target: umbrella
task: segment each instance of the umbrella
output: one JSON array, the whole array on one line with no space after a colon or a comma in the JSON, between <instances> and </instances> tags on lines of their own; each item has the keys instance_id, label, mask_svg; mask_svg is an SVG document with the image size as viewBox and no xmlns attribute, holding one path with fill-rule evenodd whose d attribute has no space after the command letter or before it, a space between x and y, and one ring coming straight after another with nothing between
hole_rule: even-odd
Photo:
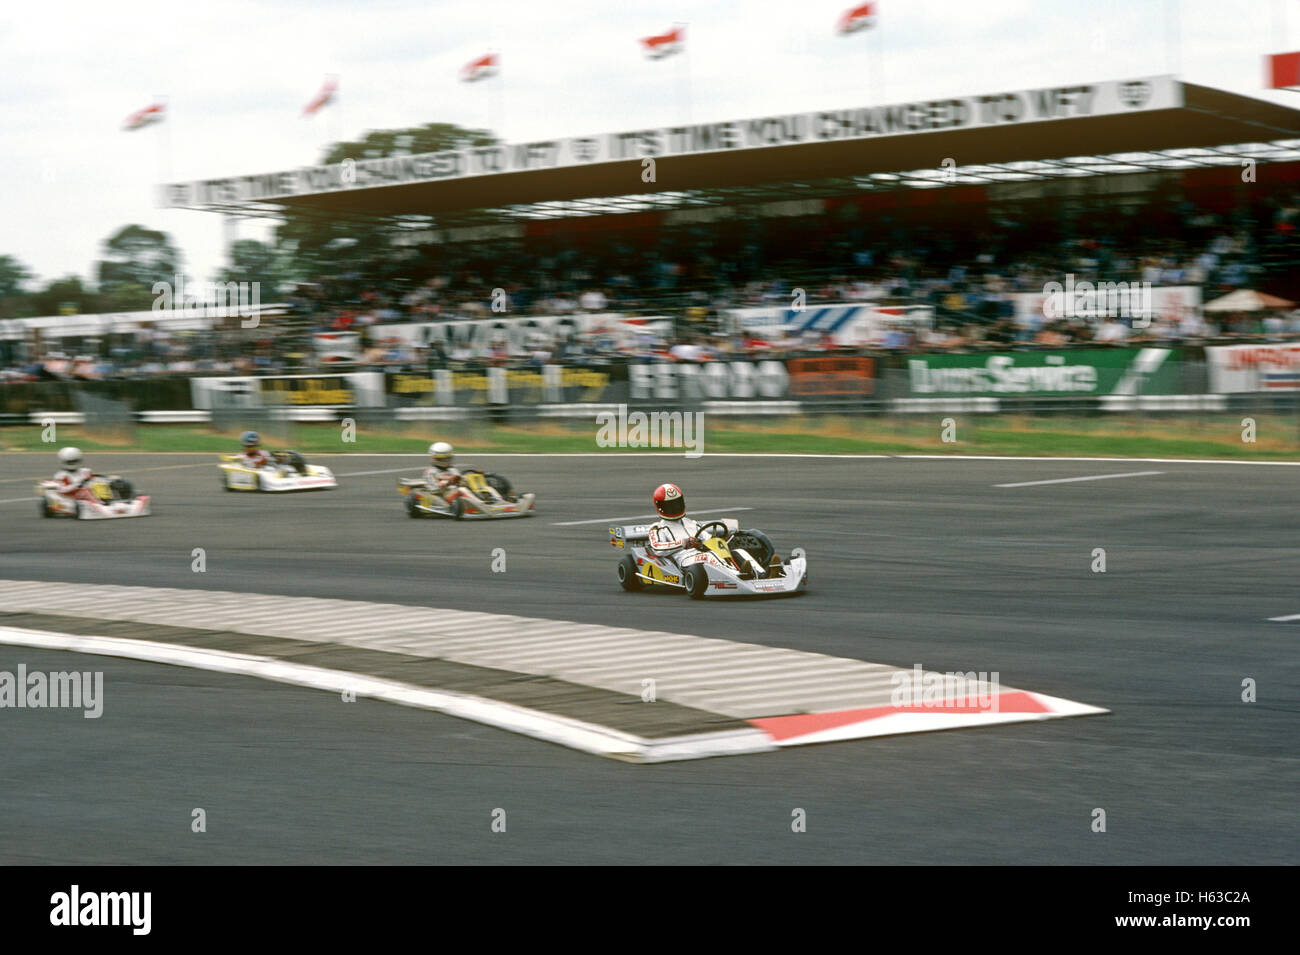
<instances>
[{"instance_id":1,"label":"umbrella","mask_svg":"<svg viewBox=\"0 0 1300 955\"><path fill-rule=\"evenodd\" d=\"M1293 307L1295 303L1284 299L1251 290L1239 289L1205 304L1203 310L1207 312L1240 312Z\"/></svg>"}]
</instances>

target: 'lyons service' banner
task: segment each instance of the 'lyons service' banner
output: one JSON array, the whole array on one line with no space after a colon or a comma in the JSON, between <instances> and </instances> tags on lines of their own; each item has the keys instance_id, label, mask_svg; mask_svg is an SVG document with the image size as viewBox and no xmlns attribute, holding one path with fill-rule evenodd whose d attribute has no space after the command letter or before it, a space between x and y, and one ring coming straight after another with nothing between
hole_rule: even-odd
<instances>
[{"instance_id":1,"label":"'lyons service' banner","mask_svg":"<svg viewBox=\"0 0 1300 955\"><path fill-rule=\"evenodd\" d=\"M1214 393L1233 393L1267 391L1287 391L1300 389L1300 344L1249 344L1229 346L1210 346L1205 349L1209 374L1209 390Z\"/></svg>"},{"instance_id":2,"label":"'lyons service' banner","mask_svg":"<svg viewBox=\"0 0 1300 955\"><path fill-rule=\"evenodd\" d=\"M1174 392L1178 383L1172 350L1157 348L1121 348L1109 349L1010 352L989 354L937 354L908 356L906 362L911 396L1037 396L1088 397L1106 395L1166 394Z\"/></svg>"}]
</instances>

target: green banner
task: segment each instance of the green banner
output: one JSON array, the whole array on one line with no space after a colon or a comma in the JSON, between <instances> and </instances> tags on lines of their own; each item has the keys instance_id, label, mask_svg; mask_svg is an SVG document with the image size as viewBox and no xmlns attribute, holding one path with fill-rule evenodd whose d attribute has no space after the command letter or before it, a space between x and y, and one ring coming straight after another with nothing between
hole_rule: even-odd
<instances>
[{"instance_id":1,"label":"green banner","mask_svg":"<svg viewBox=\"0 0 1300 955\"><path fill-rule=\"evenodd\" d=\"M976 354L932 354L907 356L906 363L911 396L1039 396L1086 397L1106 395L1167 394L1176 392L1179 381L1173 349L1162 348L1105 348L1046 351L1025 351Z\"/></svg>"}]
</instances>

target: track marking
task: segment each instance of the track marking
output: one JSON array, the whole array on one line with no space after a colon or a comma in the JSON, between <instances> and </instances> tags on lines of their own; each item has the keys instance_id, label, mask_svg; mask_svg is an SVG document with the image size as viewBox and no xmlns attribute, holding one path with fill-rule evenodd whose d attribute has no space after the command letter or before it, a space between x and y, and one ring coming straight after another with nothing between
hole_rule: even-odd
<instances>
[{"instance_id":1,"label":"track marking","mask_svg":"<svg viewBox=\"0 0 1300 955\"><path fill-rule=\"evenodd\" d=\"M1293 614L1278 617L1268 618L1269 622L1288 622L1298 620L1300 620L1300 614Z\"/></svg>"},{"instance_id":2,"label":"track marking","mask_svg":"<svg viewBox=\"0 0 1300 955\"><path fill-rule=\"evenodd\" d=\"M38 495L33 494L22 498L12 499L0 500L0 504L7 504L25 502L34 502L41 499Z\"/></svg>"},{"instance_id":3,"label":"track marking","mask_svg":"<svg viewBox=\"0 0 1300 955\"><path fill-rule=\"evenodd\" d=\"M1102 708L1002 686L982 675L941 674L806 651L654 630L591 625L546 618L334 599L243 594L237 592L0 580L0 609L19 615L0 619L0 644L70 650L231 672L334 691L353 689L357 694L439 711L602 755L645 763L767 751L789 745L1104 713ZM558 708L544 696L526 697L494 687L538 677L617 694L628 703L643 703L646 677L656 680L658 700L695 711L688 720L670 724L651 707L630 722L611 714L606 700ZM487 682L401 680L403 672L428 672L427 664L401 662L413 657L494 671ZM48 615L88 618L80 635L19 621ZM899 696L898 689L914 680L926 680L926 699ZM168 633L134 628L131 624L183 629L168 643ZM278 650L276 638L316 646L309 654L291 645ZM930 699L931 680L941 691Z\"/></svg>"},{"instance_id":4,"label":"track marking","mask_svg":"<svg viewBox=\"0 0 1300 955\"><path fill-rule=\"evenodd\" d=\"M660 515L654 514L644 514L631 516L602 519L595 519L553 523L552 526L570 526L590 524L613 523L613 522L658 519ZM752 510L752 507L732 507L728 508L709 509L701 516L706 516L710 514Z\"/></svg>"},{"instance_id":5,"label":"track marking","mask_svg":"<svg viewBox=\"0 0 1300 955\"><path fill-rule=\"evenodd\" d=\"M414 464L406 467L400 468L345 473L335 475L336 478L379 475L396 473L411 472L418 469L416 465Z\"/></svg>"},{"instance_id":6,"label":"track marking","mask_svg":"<svg viewBox=\"0 0 1300 955\"><path fill-rule=\"evenodd\" d=\"M1039 485L1056 484L1144 476L1157 475L1165 473L1160 471L1140 471L1115 474L1108 474L1043 480L998 484L993 486L1001 488L1014 488Z\"/></svg>"},{"instance_id":7,"label":"track marking","mask_svg":"<svg viewBox=\"0 0 1300 955\"><path fill-rule=\"evenodd\" d=\"M133 469L132 473L138 473L165 470L204 467L218 462L212 461L178 465L154 466ZM34 483L49 479L47 475L42 475L37 477L27 478L6 478L0 479L0 483L14 483L29 482ZM103 453L115 454L119 452L88 452L92 454ZM137 453L135 452L122 452L126 453Z\"/></svg>"}]
</instances>

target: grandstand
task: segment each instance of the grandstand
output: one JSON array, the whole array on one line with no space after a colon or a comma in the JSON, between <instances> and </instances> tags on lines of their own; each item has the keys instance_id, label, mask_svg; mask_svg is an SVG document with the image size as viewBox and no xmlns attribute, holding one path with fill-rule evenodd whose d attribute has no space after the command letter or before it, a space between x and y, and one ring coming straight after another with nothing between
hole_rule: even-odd
<instances>
[{"instance_id":1,"label":"grandstand","mask_svg":"<svg viewBox=\"0 0 1300 955\"><path fill-rule=\"evenodd\" d=\"M895 233L944 232L952 264L990 233L1013 248L1017 232L1039 245L1094 237L1096 210L1121 213L1121 226L1141 235L1177 230L1176 207L1184 202L1238 219L1262 217L1300 181L1300 111L1164 76L898 105L770 117L382 159L164 186L164 205L247 217L297 214L388 222L405 232L400 240L423 251L415 266L492 275L494 287L529 278L508 273L502 254L523 253L520 269L572 252L591 257L590 272L619 270L656 260L677 264L684 284L699 285L793 267L800 285L854 266L853 253ZM1293 264L1293 248L1261 250L1266 265ZM648 160L655 161L653 181L645 181ZM1242 173L1246 162L1255 165L1248 183Z\"/></svg>"}]
</instances>

